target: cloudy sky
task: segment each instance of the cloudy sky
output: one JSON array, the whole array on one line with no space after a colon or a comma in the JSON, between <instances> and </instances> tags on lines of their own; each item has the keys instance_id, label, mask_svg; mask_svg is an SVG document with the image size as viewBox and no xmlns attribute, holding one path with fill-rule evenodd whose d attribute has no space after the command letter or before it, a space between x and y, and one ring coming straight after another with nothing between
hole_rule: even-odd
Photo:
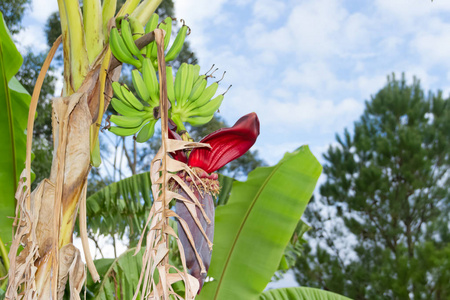
<instances>
[{"instance_id":1,"label":"cloudy sky","mask_svg":"<svg viewBox=\"0 0 450 300\"><path fill-rule=\"evenodd\" d=\"M403 71L410 83L416 75L426 90L443 90L446 97L450 91L450 5L449 0L325 0L257 0L185 0L176 2L176 17L185 19L193 32L188 38L205 73L213 63L227 74L221 85L222 92L232 83L232 89L227 93L220 113L231 126L242 115L254 111L259 114L261 125L261 135L253 149L258 149L262 158L271 164L276 163L286 151L291 151L304 144L309 144L314 154L322 161L321 155L334 140L335 133L342 133L345 127L350 129L363 111L365 102L386 83L386 77L393 72L399 77ZM43 27L48 16L57 9L57 0L32 0L32 8L24 19L25 29L16 38L20 43L20 49L30 47L38 52L47 49ZM295 284L291 275L281 286Z\"/></svg>"}]
</instances>

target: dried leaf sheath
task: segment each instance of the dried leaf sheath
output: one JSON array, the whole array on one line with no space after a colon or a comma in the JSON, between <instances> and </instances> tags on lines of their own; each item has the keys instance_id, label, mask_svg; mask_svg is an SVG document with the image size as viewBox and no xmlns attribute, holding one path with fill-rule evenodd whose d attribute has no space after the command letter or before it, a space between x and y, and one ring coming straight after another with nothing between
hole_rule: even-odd
<instances>
[{"instance_id":1,"label":"dried leaf sheath","mask_svg":"<svg viewBox=\"0 0 450 300\"><path fill-rule=\"evenodd\" d=\"M189 142L168 139L168 107L169 103L167 97L164 53L163 49L164 39L162 30L156 29L155 34L158 50L158 64L160 83L160 101L162 129L162 142L161 147L151 163L150 173L152 185L152 191L154 202L136 251L139 251L145 235L147 241L146 248L143 258L143 266L138 286L133 299L137 299L140 290L142 299L169 299L170 294L178 299L184 299L175 293L171 285L175 282L182 280L185 285L185 299L194 299L199 289L199 283L197 279L187 273L186 263L183 246L179 238L169 224L169 218L174 218L178 220L185 230L187 239L194 245L194 241L186 222L173 211L169 209L169 203L173 198L188 203L191 207L199 209L205 220L211 223L197 198L188 186L178 177L177 173L184 171L195 179L195 175L186 164L171 158L169 154L176 151L190 149L198 147L210 147L206 144ZM180 251L183 271L169 264L169 238L175 238ZM169 190L169 181L175 181L179 183L180 187L191 199ZM201 270L206 270L197 251L196 255L200 262ZM154 278L155 270L158 270L159 278L157 283ZM209 247L213 246L203 231L203 233ZM197 224L201 227L199 219L193 215Z\"/></svg>"}]
</instances>

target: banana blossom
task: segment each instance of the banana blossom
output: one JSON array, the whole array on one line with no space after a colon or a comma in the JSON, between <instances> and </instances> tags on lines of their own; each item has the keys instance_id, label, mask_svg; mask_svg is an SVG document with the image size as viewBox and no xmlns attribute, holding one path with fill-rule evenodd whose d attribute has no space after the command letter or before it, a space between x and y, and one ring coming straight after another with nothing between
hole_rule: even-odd
<instances>
[{"instance_id":1,"label":"banana blossom","mask_svg":"<svg viewBox=\"0 0 450 300\"><path fill-rule=\"evenodd\" d=\"M213 242L214 226L214 202L213 197L217 196L219 189L218 175L214 172L233 160L238 158L247 152L255 142L259 134L259 120L256 113L250 113L240 118L232 127L220 129L208 135L199 142L204 143L208 143L212 148L194 148L188 156L185 151L178 151L172 154L173 158L188 164L194 171L198 178L192 178L183 172L178 174L191 188L197 198L203 207L211 223L208 224L204 218L199 208L196 208L197 216L209 241ZM177 214L186 221L193 237L194 245L191 245L182 227L178 223L178 228L179 236L185 252L187 266L191 274L199 280L200 284L200 289L202 288L211 259L211 250L208 245L207 241L191 215L186 206L182 201L177 201L175 207ZM175 126L169 129L169 137L173 139L182 139L175 131ZM174 189L183 196L188 199L190 198L183 190L174 185ZM201 265L196 256L195 249L199 255L205 268L203 273L201 269Z\"/></svg>"}]
</instances>

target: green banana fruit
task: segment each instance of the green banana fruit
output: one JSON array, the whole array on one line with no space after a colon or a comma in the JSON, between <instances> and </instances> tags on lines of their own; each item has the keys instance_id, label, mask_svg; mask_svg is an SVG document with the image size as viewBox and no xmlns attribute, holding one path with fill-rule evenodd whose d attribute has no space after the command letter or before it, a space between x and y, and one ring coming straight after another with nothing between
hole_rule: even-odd
<instances>
[{"instance_id":1,"label":"green banana fruit","mask_svg":"<svg viewBox=\"0 0 450 300\"><path fill-rule=\"evenodd\" d=\"M162 23L166 25L164 26L163 27L160 23L160 28L164 30L166 32L164 40L164 49L167 49L168 45L169 44L172 31L172 23L173 19L171 17L167 17Z\"/></svg>"},{"instance_id":2,"label":"green banana fruit","mask_svg":"<svg viewBox=\"0 0 450 300\"><path fill-rule=\"evenodd\" d=\"M219 109L221 104L222 104L224 98L224 94L220 94L206 103L205 105L192 109L186 114L190 117L195 116L203 117L211 115L215 113Z\"/></svg>"},{"instance_id":3,"label":"green banana fruit","mask_svg":"<svg viewBox=\"0 0 450 300\"><path fill-rule=\"evenodd\" d=\"M167 53L165 57L166 62L174 60L178 55L181 51L183 47L185 39L187 34L188 26L184 25L183 25L179 31L172 45Z\"/></svg>"},{"instance_id":4,"label":"green banana fruit","mask_svg":"<svg viewBox=\"0 0 450 300\"><path fill-rule=\"evenodd\" d=\"M136 138L136 141L140 143L143 143L147 141L153 136L155 129L155 125L157 121L158 120L151 120L150 122L143 126L141 130L139 132Z\"/></svg>"},{"instance_id":5,"label":"green banana fruit","mask_svg":"<svg viewBox=\"0 0 450 300\"><path fill-rule=\"evenodd\" d=\"M168 17L162 21L158 26L158 28L164 30L166 33L164 39L164 49L166 49L170 40L172 25L172 18L170 17ZM156 43L152 48L151 56L152 60L153 61L157 59L157 48Z\"/></svg>"},{"instance_id":6,"label":"green banana fruit","mask_svg":"<svg viewBox=\"0 0 450 300\"><path fill-rule=\"evenodd\" d=\"M146 34L151 32L155 30L158 24L159 19L159 15L155 13L150 17L150 18L145 27L145 32Z\"/></svg>"},{"instance_id":7,"label":"green banana fruit","mask_svg":"<svg viewBox=\"0 0 450 300\"><path fill-rule=\"evenodd\" d=\"M151 32L155 30L158 25L159 17L159 15L155 13L151 16L151 17L147 23L145 28L145 32L146 34ZM147 58L151 58L152 48L155 47L156 43L155 41L153 42L152 42L145 47L146 49L146 56Z\"/></svg>"},{"instance_id":8,"label":"green banana fruit","mask_svg":"<svg viewBox=\"0 0 450 300\"><path fill-rule=\"evenodd\" d=\"M182 104L182 100L181 100L184 95L184 90L186 86L186 82L188 73L188 64L184 63L182 63L178 70L176 74L175 81L175 86L174 92L175 90L176 105L174 106L180 106L180 108Z\"/></svg>"},{"instance_id":9,"label":"green banana fruit","mask_svg":"<svg viewBox=\"0 0 450 300\"><path fill-rule=\"evenodd\" d=\"M131 106L138 110L142 111L144 108L144 106L136 97L126 86L127 85L123 85L122 87L121 85L121 90L124 96L124 100L130 104L130 106Z\"/></svg>"},{"instance_id":10,"label":"green banana fruit","mask_svg":"<svg viewBox=\"0 0 450 300\"><path fill-rule=\"evenodd\" d=\"M224 94L221 94L216 97L204 105L196 108L187 113L188 117L196 116L200 117L204 117L212 115L219 109L222 102L224 98Z\"/></svg>"},{"instance_id":11,"label":"green banana fruit","mask_svg":"<svg viewBox=\"0 0 450 300\"><path fill-rule=\"evenodd\" d=\"M184 84L184 90L182 96L182 97L180 100L183 107L186 106L188 98L191 93L193 85L194 79L194 67L192 64L188 64L187 67L187 71L186 80Z\"/></svg>"},{"instance_id":12,"label":"green banana fruit","mask_svg":"<svg viewBox=\"0 0 450 300\"><path fill-rule=\"evenodd\" d=\"M118 96L119 99L124 99L123 92L122 94L121 88L121 84L118 82L113 82L112 84L112 88L115 95Z\"/></svg>"},{"instance_id":13,"label":"green banana fruit","mask_svg":"<svg viewBox=\"0 0 450 300\"><path fill-rule=\"evenodd\" d=\"M150 58L144 58L143 63L142 72L143 80L148 91L151 99L149 103L150 103L150 105L154 107L159 105L159 84L157 79L156 72L151 62Z\"/></svg>"},{"instance_id":14,"label":"green banana fruit","mask_svg":"<svg viewBox=\"0 0 450 300\"><path fill-rule=\"evenodd\" d=\"M112 98L111 103L112 106L116 112L120 114L126 116L135 117L143 117L147 114L150 112L136 110L134 107L128 105L126 101L122 101L116 98Z\"/></svg>"},{"instance_id":15,"label":"green banana fruit","mask_svg":"<svg viewBox=\"0 0 450 300\"><path fill-rule=\"evenodd\" d=\"M143 79L140 74L138 70L136 70L136 69L132 71L132 79L133 85L138 94L141 99L148 103L152 102L151 101L149 92L145 84Z\"/></svg>"},{"instance_id":16,"label":"green banana fruit","mask_svg":"<svg viewBox=\"0 0 450 300\"><path fill-rule=\"evenodd\" d=\"M129 116L125 116L111 115L110 120L112 122L116 124L117 126L127 128L133 128L138 126L141 125L144 120L142 117L134 116L133 117Z\"/></svg>"},{"instance_id":17,"label":"green banana fruit","mask_svg":"<svg viewBox=\"0 0 450 300\"><path fill-rule=\"evenodd\" d=\"M195 82L190 95L189 98L189 102L191 103L199 98L200 96L204 91L207 85L207 80L205 75L202 75L198 77L201 80L198 80Z\"/></svg>"},{"instance_id":18,"label":"green banana fruit","mask_svg":"<svg viewBox=\"0 0 450 300\"><path fill-rule=\"evenodd\" d=\"M204 105L210 101L210 100L215 94L218 88L218 83L214 82L204 90L202 94L194 101L190 102L188 106L187 105L187 109L192 109L196 107L200 107Z\"/></svg>"},{"instance_id":19,"label":"green banana fruit","mask_svg":"<svg viewBox=\"0 0 450 300\"><path fill-rule=\"evenodd\" d=\"M124 41L120 35L116 27L113 27L110 32L110 36L109 40L111 51L116 58L118 60L123 63L125 63L133 65L137 68L140 69L142 65L140 61L135 59L132 54L126 46Z\"/></svg>"},{"instance_id":20,"label":"green banana fruit","mask_svg":"<svg viewBox=\"0 0 450 300\"><path fill-rule=\"evenodd\" d=\"M193 126L199 126L203 125L207 123L212 119L214 115L209 115L211 116L201 117L194 117L188 118L184 121L189 123Z\"/></svg>"},{"instance_id":21,"label":"green banana fruit","mask_svg":"<svg viewBox=\"0 0 450 300\"><path fill-rule=\"evenodd\" d=\"M195 80L194 83L197 79L198 81L198 77L201 75L199 75L200 71L200 65L196 64L197 65L193 65L194 76Z\"/></svg>"},{"instance_id":22,"label":"green banana fruit","mask_svg":"<svg viewBox=\"0 0 450 300\"><path fill-rule=\"evenodd\" d=\"M172 67L168 66L166 68L166 74L167 90L168 98L172 106L175 107L175 99L174 84L174 80L172 71Z\"/></svg>"},{"instance_id":23,"label":"green banana fruit","mask_svg":"<svg viewBox=\"0 0 450 300\"><path fill-rule=\"evenodd\" d=\"M128 136L132 135L136 133L142 128L143 124L140 124L142 125L132 128L128 128L118 127L114 126L109 128L110 132L111 132L119 136Z\"/></svg>"},{"instance_id":24,"label":"green banana fruit","mask_svg":"<svg viewBox=\"0 0 450 300\"><path fill-rule=\"evenodd\" d=\"M137 58L140 60L144 59L143 58L139 49L136 45L133 38L133 34L131 30L130 23L127 17L121 20L121 35L124 42L129 51Z\"/></svg>"}]
</instances>

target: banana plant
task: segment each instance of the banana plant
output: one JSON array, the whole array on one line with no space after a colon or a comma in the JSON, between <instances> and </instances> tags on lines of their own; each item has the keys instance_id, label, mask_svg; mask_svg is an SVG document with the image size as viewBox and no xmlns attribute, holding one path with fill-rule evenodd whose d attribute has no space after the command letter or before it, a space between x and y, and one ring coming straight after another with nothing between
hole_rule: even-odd
<instances>
[{"instance_id":1,"label":"banana plant","mask_svg":"<svg viewBox=\"0 0 450 300\"><path fill-rule=\"evenodd\" d=\"M84 0L82 13L78 1L66 0L58 0L61 23L64 60L64 81L62 95L53 99L54 158L49 178L42 181L31 194L30 187L31 180L29 166L19 182L17 198L19 225L16 229L10 252L9 284L5 295L7 299L16 299L19 291L23 297L29 299L61 299L69 277L71 297L77 297L86 276L79 252L72 244L73 230L77 215L80 209L80 224L83 240L83 248L89 270L95 281L100 280L89 252L86 234L85 204L87 179L91 166L100 164L99 155L98 133L103 114L112 95L111 81L117 80L120 73L120 63L113 59L109 45L110 29L114 26L116 18L129 15L142 25L146 23L162 0L127 0L115 16L116 0L105 0L102 5L100 0ZM31 153L27 153L26 161L30 160ZM29 117L28 122L33 122Z\"/></svg>"}]
</instances>

